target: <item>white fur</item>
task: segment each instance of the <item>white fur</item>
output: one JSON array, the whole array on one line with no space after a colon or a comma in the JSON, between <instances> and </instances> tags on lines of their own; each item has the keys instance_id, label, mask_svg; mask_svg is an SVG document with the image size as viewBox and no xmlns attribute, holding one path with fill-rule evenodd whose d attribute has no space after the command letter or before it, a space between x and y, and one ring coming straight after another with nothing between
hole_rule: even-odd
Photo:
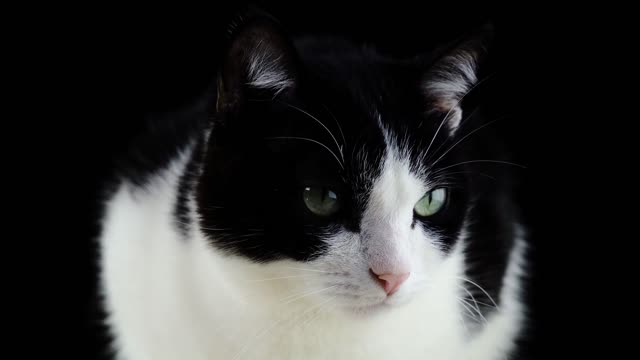
<instances>
[{"instance_id":1,"label":"white fur","mask_svg":"<svg viewBox=\"0 0 640 360\"><path fill-rule=\"evenodd\" d=\"M259 42L249 59L248 74L248 85L256 88L274 91L276 95L294 84L282 63L282 55L278 55L266 46Z\"/></svg>"},{"instance_id":2,"label":"white fur","mask_svg":"<svg viewBox=\"0 0 640 360\"><path fill-rule=\"evenodd\" d=\"M476 67L476 61L475 57L472 53L462 52L455 55L448 56L441 62L447 65L437 66L432 75L433 79L425 85L425 89L437 96L441 96L445 98L459 99L462 96L477 82Z\"/></svg>"},{"instance_id":3,"label":"white fur","mask_svg":"<svg viewBox=\"0 0 640 360\"><path fill-rule=\"evenodd\" d=\"M142 190L124 182L108 204L102 239L102 282L109 323L115 337L114 347L122 360L203 359L448 359L501 359L512 346L522 322L522 306L518 299L524 249L521 240L512 252L505 279L500 310L489 316L487 324L475 331L469 331L464 319L464 310L457 299L464 296L459 278L464 270L464 237L448 256L439 250L437 236L410 226L413 206L430 186L412 173L408 163L397 146L389 146L381 176L375 181L359 234L343 231L326 239L327 253L309 264L285 260L259 265L240 257L224 255L211 246L197 227L192 227L186 240L176 228L172 213L176 199L176 185L189 153L184 154ZM370 265L411 271L411 275L396 294L385 300L384 292L368 273ZM371 310L368 306L382 302L381 309Z\"/></svg>"},{"instance_id":4,"label":"white fur","mask_svg":"<svg viewBox=\"0 0 640 360\"><path fill-rule=\"evenodd\" d=\"M477 82L476 68L477 64L476 55L470 52L463 51L446 57L430 71L424 83L423 88L428 97L433 100L433 104L437 109L448 113L447 122L450 132L455 131L458 127L462 118L462 111L460 105L460 101Z\"/></svg>"}]
</instances>

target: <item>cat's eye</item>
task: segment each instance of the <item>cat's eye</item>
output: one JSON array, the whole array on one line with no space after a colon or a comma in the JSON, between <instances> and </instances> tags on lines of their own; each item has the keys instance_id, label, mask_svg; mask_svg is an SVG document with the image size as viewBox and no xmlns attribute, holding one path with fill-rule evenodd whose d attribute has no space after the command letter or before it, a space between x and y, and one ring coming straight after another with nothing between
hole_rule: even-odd
<instances>
[{"instance_id":1,"label":"cat's eye","mask_svg":"<svg viewBox=\"0 0 640 360\"><path fill-rule=\"evenodd\" d=\"M327 187L317 186L308 186L310 187L305 187L303 196L304 202L308 209L314 214L325 217L335 214L340 209L340 201L337 193Z\"/></svg>"},{"instance_id":2,"label":"cat's eye","mask_svg":"<svg viewBox=\"0 0 640 360\"><path fill-rule=\"evenodd\" d=\"M445 204L447 199L447 192L445 188L436 188L429 192L424 196L415 204L414 209L415 214L421 217L427 217L431 216L435 214L441 210Z\"/></svg>"}]
</instances>

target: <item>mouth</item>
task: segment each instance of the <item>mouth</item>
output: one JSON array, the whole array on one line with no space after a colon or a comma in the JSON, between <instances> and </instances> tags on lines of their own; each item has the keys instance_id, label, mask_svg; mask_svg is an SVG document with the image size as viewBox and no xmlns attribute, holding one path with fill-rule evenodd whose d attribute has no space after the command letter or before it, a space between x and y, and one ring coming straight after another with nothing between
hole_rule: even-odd
<instances>
[{"instance_id":1,"label":"mouth","mask_svg":"<svg viewBox=\"0 0 640 360\"><path fill-rule=\"evenodd\" d=\"M392 310L401 307L411 301L405 296L400 297L396 296L388 296L383 299L379 299L371 302L365 303L364 304L360 303L345 305L344 308L347 312L360 315L367 315L380 313Z\"/></svg>"},{"instance_id":2,"label":"mouth","mask_svg":"<svg viewBox=\"0 0 640 360\"><path fill-rule=\"evenodd\" d=\"M345 307L347 311L353 314L360 315L367 315L379 313L387 310L393 308L393 305L391 304L385 299L385 300L373 303L361 305L349 305Z\"/></svg>"}]
</instances>

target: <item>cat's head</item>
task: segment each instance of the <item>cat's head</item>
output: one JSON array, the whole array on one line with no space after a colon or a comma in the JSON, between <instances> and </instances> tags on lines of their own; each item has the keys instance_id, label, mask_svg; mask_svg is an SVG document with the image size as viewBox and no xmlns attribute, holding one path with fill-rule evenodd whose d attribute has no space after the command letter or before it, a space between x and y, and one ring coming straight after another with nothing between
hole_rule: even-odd
<instances>
[{"instance_id":1,"label":"cat's head","mask_svg":"<svg viewBox=\"0 0 640 360\"><path fill-rule=\"evenodd\" d=\"M248 20L234 31L217 83L216 111L202 164L203 174L198 180L197 201L200 226L214 248L233 257L259 263L266 270L280 268L286 281L305 285L317 300L332 299L345 309L364 310L400 303L427 289L424 284L436 278L469 231L473 206L478 206L477 196L491 196L491 191L473 187L477 174L462 163L473 160L473 139L464 137L476 128L467 126L460 101L478 82L477 64L484 52L483 34L469 38L440 54L408 61L390 60L370 50L334 40L291 42L272 19L262 17Z\"/></svg>"}]
</instances>

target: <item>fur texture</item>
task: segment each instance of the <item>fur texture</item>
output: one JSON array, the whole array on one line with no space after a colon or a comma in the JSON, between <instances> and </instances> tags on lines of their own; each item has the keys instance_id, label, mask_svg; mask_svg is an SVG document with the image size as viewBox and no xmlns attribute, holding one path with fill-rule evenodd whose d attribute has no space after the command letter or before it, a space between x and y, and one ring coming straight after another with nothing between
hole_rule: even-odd
<instances>
[{"instance_id":1,"label":"fur texture","mask_svg":"<svg viewBox=\"0 0 640 360\"><path fill-rule=\"evenodd\" d=\"M451 359L502 359L510 355L525 324L525 309L520 297L525 266L525 232L518 224L517 209L511 201L509 172L490 161L504 161L504 154L492 134L479 116L463 117L462 99L478 81L477 66L484 50L481 36L462 42L436 58L401 61L381 57L370 50L328 39L288 40L270 18L248 17L234 29L218 80L216 97L205 96L203 105L181 116L168 116L167 129L154 132L138 149L140 158L157 161L126 161L119 186L108 202L101 240L103 292L116 352L121 359ZM341 206L332 216L319 216L304 205L303 192L311 187L332 190ZM430 190L446 188L448 198L441 211L430 217L417 216L414 207ZM387 295L375 274L410 274L394 294ZM177 134L174 141L157 144L170 133Z\"/></svg>"}]
</instances>

